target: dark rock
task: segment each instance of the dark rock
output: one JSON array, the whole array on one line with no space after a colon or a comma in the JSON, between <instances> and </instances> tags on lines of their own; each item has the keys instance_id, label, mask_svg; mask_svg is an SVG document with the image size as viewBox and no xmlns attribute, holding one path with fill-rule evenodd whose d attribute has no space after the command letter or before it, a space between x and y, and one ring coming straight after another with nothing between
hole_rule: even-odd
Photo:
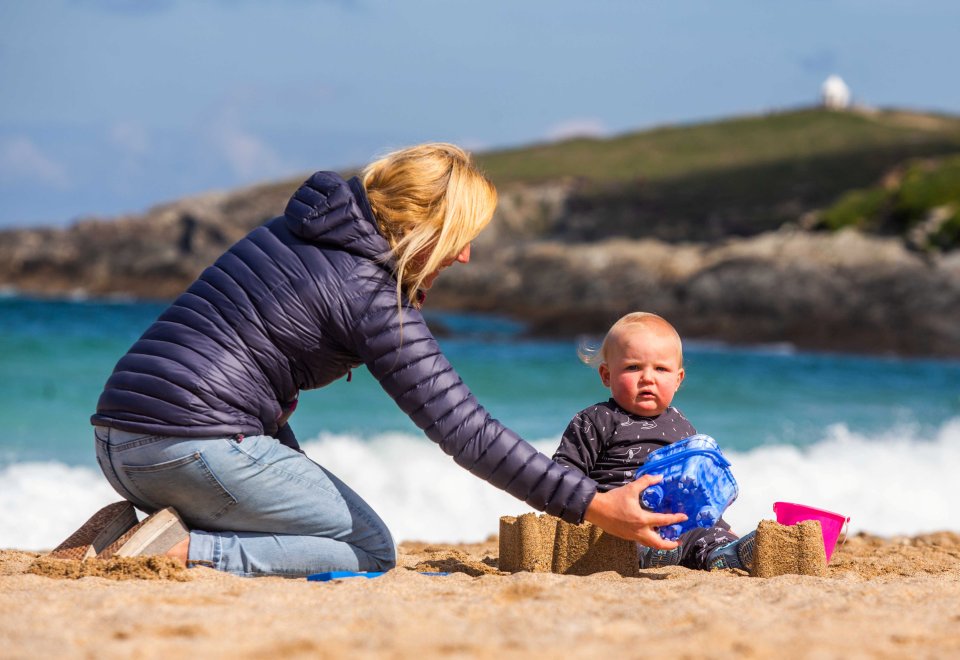
<instances>
[{"instance_id":1,"label":"dark rock","mask_svg":"<svg viewBox=\"0 0 960 660\"><path fill-rule=\"evenodd\" d=\"M478 252L468 268L450 269L431 292L431 301L447 307L497 311L527 320L533 335L567 335L604 332L613 320L631 310L656 311L672 321L685 338L717 339L734 343L791 343L801 348L918 355L960 355L960 328L955 310L960 309L960 255L928 260L906 249L898 239L868 237L851 231L831 235L783 230L714 245L670 245L662 242L617 240L591 244L529 243L486 254Z\"/></svg>"},{"instance_id":2,"label":"dark rock","mask_svg":"<svg viewBox=\"0 0 960 660\"><path fill-rule=\"evenodd\" d=\"M613 320L631 310L650 310L671 319L685 338L718 339L734 343L789 342L803 348L880 353L960 356L960 253L927 256L908 250L900 239L870 237L851 231L827 234L784 228L743 237L696 243L616 238L575 242L569 233L554 240L544 240L569 214L569 198L582 184L572 180L503 189L499 211L490 229L475 242L471 264L446 270L428 297L429 308L505 314L526 322L532 334L562 336L604 332ZM281 212L299 180L231 192L214 193L156 207L141 216L83 220L66 229L21 229L0 232L0 285L33 294L64 295L79 291L94 296L119 294L151 299L172 299L244 233Z\"/></svg>"}]
</instances>

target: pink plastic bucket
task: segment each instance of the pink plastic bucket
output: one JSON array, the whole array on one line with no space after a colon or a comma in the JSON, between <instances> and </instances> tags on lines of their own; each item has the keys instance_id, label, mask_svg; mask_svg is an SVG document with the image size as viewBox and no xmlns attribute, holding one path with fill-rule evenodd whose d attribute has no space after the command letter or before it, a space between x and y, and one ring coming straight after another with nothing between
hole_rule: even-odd
<instances>
[{"instance_id":1,"label":"pink plastic bucket","mask_svg":"<svg viewBox=\"0 0 960 660\"><path fill-rule=\"evenodd\" d=\"M845 526L851 518L836 513L799 504L786 502L774 502L773 509L778 523L790 526L806 520L817 520L821 523L826 559L829 562L837 541L843 531L845 540Z\"/></svg>"}]
</instances>

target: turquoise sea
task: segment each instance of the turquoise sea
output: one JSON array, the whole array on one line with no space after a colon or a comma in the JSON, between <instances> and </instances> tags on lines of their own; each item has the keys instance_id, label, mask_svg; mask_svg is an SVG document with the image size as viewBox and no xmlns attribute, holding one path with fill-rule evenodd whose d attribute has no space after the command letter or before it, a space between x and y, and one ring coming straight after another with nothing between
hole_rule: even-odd
<instances>
[{"instance_id":1,"label":"turquoise sea","mask_svg":"<svg viewBox=\"0 0 960 660\"><path fill-rule=\"evenodd\" d=\"M685 342L686 381L674 401L699 430L716 438L730 459L742 492L726 517L740 531L771 515L773 501L796 501L850 515L852 529L890 535L960 528L955 515L960 454L960 362L799 352L786 345L745 347ZM0 447L0 547L42 548L54 545L97 508L115 498L95 464L89 420L103 384L118 359L162 310L163 305L125 301L37 300L9 295L0 298ZM498 516L528 511L526 506L469 475L420 434L364 370L357 370L351 382L343 380L321 390L305 393L291 423L308 453L347 481L379 510L398 538L443 541L477 540L497 531ZM608 396L595 373L576 359L576 341L535 340L524 337L521 326L501 318L440 314L430 316L447 356L486 408L546 453L551 453L573 413Z\"/></svg>"}]
</instances>

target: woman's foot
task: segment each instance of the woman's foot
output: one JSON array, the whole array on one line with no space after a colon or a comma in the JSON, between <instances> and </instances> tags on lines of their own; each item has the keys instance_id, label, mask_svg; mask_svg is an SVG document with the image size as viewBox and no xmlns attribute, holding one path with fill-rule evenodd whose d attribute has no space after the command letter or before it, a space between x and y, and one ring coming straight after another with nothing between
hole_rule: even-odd
<instances>
[{"instance_id":1,"label":"woman's foot","mask_svg":"<svg viewBox=\"0 0 960 660\"><path fill-rule=\"evenodd\" d=\"M95 557L130 529L137 525L137 517L133 504L128 501L122 501L105 506L97 512L69 537L52 551L49 556L54 558L83 560Z\"/></svg>"},{"instance_id":2,"label":"woman's foot","mask_svg":"<svg viewBox=\"0 0 960 660\"><path fill-rule=\"evenodd\" d=\"M180 557L186 564L186 549L189 543L189 530L171 506L154 513L124 534L97 556L101 559L108 559L112 557L129 557L153 555L166 555Z\"/></svg>"},{"instance_id":3,"label":"woman's foot","mask_svg":"<svg viewBox=\"0 0 960 660\"><path fill-rule=\"evenodd\" d=\"M185 564L187 564L189 551L189 533L182 541L178 543L165 553L165 556L171 557L179 560Z\"/></svg>"}]
</instances>

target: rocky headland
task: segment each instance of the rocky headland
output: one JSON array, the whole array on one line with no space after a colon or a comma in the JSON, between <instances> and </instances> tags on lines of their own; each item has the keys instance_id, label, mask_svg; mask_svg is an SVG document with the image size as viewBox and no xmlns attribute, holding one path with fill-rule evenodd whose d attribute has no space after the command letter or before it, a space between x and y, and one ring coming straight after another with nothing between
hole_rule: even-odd
<instances>
[{"instance_id":1,"label":"rocky headland","mask_svg":"<svg viewBox=\"0 0 960 660\"><path fill-rule=\"evenodd\" d=\"M870 236L851 229L834 233L812 232L790 225L755 235L702 243L618 238L587 242L535 237L523 220L528 205L562 215L565 201L555 188L529 190L527 204L506 203L476 244L470 265L449 269L430 293L429 304L433 309L466 310L503 314L527 322L531 334L564 335L601 332L620 314L636 309L655 311L672 320L685 337L720 340L734 343L787 342L806 348L861 352L959 356L960 344L960 252L930 255L911 250L898 238ZM169 299L177 295L227 247L251 229L280 212L296 183L199 196L157 207L144 214L113 219L85 219L65 229L22 229L0 232L0 285L27 294L47 296L77 295Z\"/></svg>"},{"instance_id":2,"label":"rocky headland","mask_svg":"<svg viewBox=\"0 0 960 660\"><path fill-rule=\"evenodd\" d=\"M531 333L561 335L602 332L621 314L631 310L656 311L672 321L686 338L714 339L732 343L790 343L803 348L856 352L959 356L960 348L960 253L931 259L908 250L899 239L871 237L852 230L831 234L818 234L790 228L711 244L671 244L656 240L613 239L591 244L571 244L549 241L503 246L475 259L470 268L453 269L431 296L445 307L504 313L528 321Z\"/></svg>"},{"instance_id":3,"label":"rocky headland","mask_svg":"<svg viewBox=\"0 0 960 660\"><path fill-rule=\"evenodd\" d=\"M565 171L575 171L589 153L595 170L627 171L621 153L632 136L602 144L562 144L546 155L539 149L480 156L500 190L500 204L491 226L475 243L471 264L447 270L429 295L430 309L496 313L524 321L532 334L564 336L603 332L620 314L637 309L658 312L673 321L684 337L739 343L789 343L806 349L960 357L960 248L933 248L916 239L919 222L899 236L879 219L847 226L824 228L821 209L847 189L886 185L879 208L905 197L888 183L902 160L960 151L960 121L938 119L934 126L906 124L899 114L881 127L875 117L838 116L807 112L791 115L674 131L703 143L705 129L729 141L686 165L686 175L664 160L663 177L597 180L578 174L539 176L569 155ZM254 227L279 214L305 175L297 179L190 197L120 218L88 218L62 228L0 230L0 286L28 295L172 299L229 246ZM880 130L876 150L860 146L797 157L811 133L853 134L851 125L859 131ZM676 135L659 148L656 141L666 139L655 130L630 149L646 158L678 152ZM939 239L950 237L958 204L937 206ZM753 136L766 129L770 138L737 157L740 135ZM790 156L771 157L769 145L787 141ZM735 167L724 164L735 156L748 164ZM947 194L960 198L956 184L948 183Z\"/></svg>"}]
</instances>

